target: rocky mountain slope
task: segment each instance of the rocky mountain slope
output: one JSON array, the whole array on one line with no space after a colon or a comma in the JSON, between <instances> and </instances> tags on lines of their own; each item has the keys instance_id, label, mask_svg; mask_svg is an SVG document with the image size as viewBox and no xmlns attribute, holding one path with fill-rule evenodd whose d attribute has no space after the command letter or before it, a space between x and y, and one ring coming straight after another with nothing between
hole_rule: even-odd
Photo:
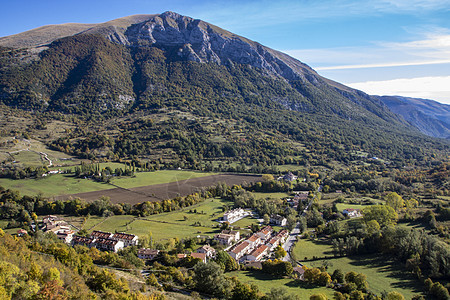
<instances>
[{"instance_id":1,"label":"rocky mountain slope","mask_svg":"<svg viewBox=\"0 0 450 300\"><path fill-rule=\"evenodd\" d=\"M401 159L406 155L412 159L420 158L424 153L416 144L434 145L435 141L428 140L402 118L392 112L381 100L322 77L307 65L284 54L205 22L171 12L156 15L140 15L127 17L100 24L68 24L47 26L9 37L0 38L0 102L7 106L51 116L74 115L85 120L98 120L94 131L89 132L89 127L82 123L76 132L72 130L66 136L49 142L57 149L86 157L101 155L117 158L161 153L164 148L167 157L188 158L193 164L202 158L215 159L238 156L247 166L252 162L263 164L272 161L279 163L287 159L311 159L313 151L321 148L315 159L322 161L331 157L345 161L349 153L360 150L378 156ZM175 118L171 111L176 111L179 117Z\"/></svg>"},{"instance_id":2,"label":"rocky mountain slope","mask_svg":"<svg viewBox=\"0 0 450 300\"><path fill-rule=\"evenodd\" d=\"M416 127L422 132L428 135L441 138L450 139L450 105L443 104L432 100L395 96L382 96L378 98L394 112L400 115L411 124Z\"/></svg>"},{"instance_id":3,"label":"rocky mountain slope","mask_svg":"<svg viewBox=\"0 0 450 300\"><path fill-rule=\"evenodd\" d=\"M82 108L86 101L101 109L124 109L145 102L147 91L156 89L160 92L168 88L156 82L149 82L146 77L156 77L160 75L147 68L150 61L164 64L186 61L206 64L220 73L230 73L231 81L240 75L233 74L235 69L244 66L259 74L259 81L271 81L283 86L285 93L271 92L270 96L260 90L249 92L257 97L267 97L286 108L300 111L338 114L346 118L379 118L390 121L399 122L398 118L376 99L360 92L341 85L320 76L308 66L280 52L271 49L202 21L183 16L172 12L167 12L160 15L142 15L127 17L96 25L69 24L48 26L21 34L0 39L0 45L14 48L15 50L2 49L2 70L8 69L0 77L1 99L9 105L20 105L23 98L31 98L34 107L61 109L61 103L69 106L80 100ZM235 84L239 91L232 91L235 97L252 98ZM12 76L8 65L12 60L17 65ZM19 72L25 82L13 82ZM25 61L38 61L33 64L19 64ZM190 64L196 68L204 68L204 66ZM18 50L19 45L28 47ZM222 90L219 95L230 91ZM44 49L39 55L37 49ZM54 40L49 45L42 44ZM61 39L64 34L70 37ZM108 44L105 38L113 42Z\"/></svg>"}]
</instances>

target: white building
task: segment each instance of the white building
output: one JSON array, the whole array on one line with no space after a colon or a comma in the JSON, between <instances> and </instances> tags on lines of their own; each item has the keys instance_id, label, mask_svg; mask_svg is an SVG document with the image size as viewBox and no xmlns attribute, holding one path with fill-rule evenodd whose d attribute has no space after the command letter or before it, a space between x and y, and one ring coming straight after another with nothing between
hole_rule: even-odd
<instances>
[{"instance_id":1,"label":"white building","mask_svg":"<svg viewBox=\"0 0 450 300\"><path fill-rule=\"evenodd\" d=\"M142 248L138 250L138 258L143 259L153 259L159 254L159 250L154 249Z\"/></svg>"},{"instance_id":2,"label":"white building","mask_svg":"<svg viewBox=\"0 0 450 300\"><path fill-rule=\"evenodd\" d=\"M223 221L230 222L228 223L232 223L234 222L240 218L244 217L246 215L244 209L240 208L236 208L236 209L231 210L224 213L223 217Z\"/></svg>"},{"instance_id":3,"label":"white building","mask_svg":"<svg viewBox=\"0 0 450 300\"><path fill-rule=\"evenodd\" d=\"M287 220L286 218L280 215L276 214L272 215L271 215L270 219L270 223L280 226L286 226Z\"/></svg>"}]
</instances>

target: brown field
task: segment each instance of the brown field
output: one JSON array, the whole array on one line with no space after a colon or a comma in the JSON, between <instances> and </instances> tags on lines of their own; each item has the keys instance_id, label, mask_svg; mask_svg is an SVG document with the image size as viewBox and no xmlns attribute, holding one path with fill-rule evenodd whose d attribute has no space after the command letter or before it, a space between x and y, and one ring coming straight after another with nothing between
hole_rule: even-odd
<instances>
[{"instance_id":1,"label":"brown field","mask_svg":"<svg viewBox=\"0 0 450 300\"><path fill-rule=\"evenodd\" d=\"M171 199L180 196L185 196L193 193L203 187L209 187L221 182L231 185L237 184L242 185L246 183L253 183L261 180L261 175L245 175L221 174L204 177L195 178L169 183L153 185L127 189L123 188L118 188L106 190L81 193L69 195L62 195L54 198L63 200L71 198L80 198L89 201L93 201L103 196L109 197L112 203L128 203L132 204L141 203L147 201L160 201L166 199Z\"/></svg>"}]
</instances>

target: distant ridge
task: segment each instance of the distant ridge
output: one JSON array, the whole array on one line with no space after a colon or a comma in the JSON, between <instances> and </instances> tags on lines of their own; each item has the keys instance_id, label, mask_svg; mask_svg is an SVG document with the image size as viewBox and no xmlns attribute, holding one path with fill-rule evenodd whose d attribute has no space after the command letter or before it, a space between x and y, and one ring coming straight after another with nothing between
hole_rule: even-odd
<instances>
[{"instance_id":1,"label":"distant ridge","mask_svg":"<svg viewBox=\"0 0 450 300\"><path fill-rule=\"evenodd\" d=\"M397 96L381 96L377 97L394 112L400 115L408 122L419 129L422 132L428 135L441 138L450 139L450 105L444 104L431 100Z\"/></svg>"}]
</instances>

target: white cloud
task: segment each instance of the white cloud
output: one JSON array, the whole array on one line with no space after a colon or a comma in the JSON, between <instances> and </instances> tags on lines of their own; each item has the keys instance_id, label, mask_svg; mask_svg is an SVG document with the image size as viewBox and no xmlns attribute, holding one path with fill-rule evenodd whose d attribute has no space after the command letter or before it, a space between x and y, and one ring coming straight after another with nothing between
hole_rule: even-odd
<instances>
[{"instance_id":1,"label":"white cloud","mask_svg":"<svg viewBox=\"0 0 450 300\"><path fill-rule=\"evenodd\" d=\"M450 34L427 34L425 38L414 41L402 43L374 42L372 46L331 48L325 49L315 49L285 50L286 53L316 67L316 70L330 70L371 68L420 65L445 64L450 62Z\"/></svg>"},{"instance_id":2,"label":"white cloud","mask_svg":"<svg viewBox=\"0 0 450 300\"><path fill-rule=\"evenodd\" d=\"M351 83L345 84L353 88L361 90L369 94L376 95L395 95L409 97L429 99L435 100L443 103L450 104L450 76L439 76L435 77L423 77L408 79L398 79L382 81L371 81Z\"/></svg>"}]
</instances>

